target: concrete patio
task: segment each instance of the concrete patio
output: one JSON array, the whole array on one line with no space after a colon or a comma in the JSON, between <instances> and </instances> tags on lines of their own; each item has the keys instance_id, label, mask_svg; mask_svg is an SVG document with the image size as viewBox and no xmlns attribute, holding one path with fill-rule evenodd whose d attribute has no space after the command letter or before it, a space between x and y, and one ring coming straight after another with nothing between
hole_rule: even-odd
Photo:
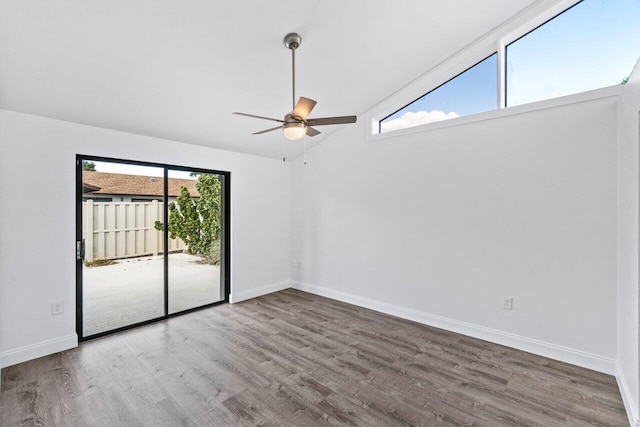
<instances>
[{"instance_id":1,"label":"concrete patio","mask_svg":"<svg viewBox=\"0 0 640 427\"><path fill-rule=\"evenodd\" d=\"M154 256L117 260L115 264L97 267L83 267L83 335L88 336L162 316L164 312L163 256ZM219 301L225 297L221 295L219 266L199 263L200 257L182 253L169 254L169 314Z\"/></svg>"}]
</instances>

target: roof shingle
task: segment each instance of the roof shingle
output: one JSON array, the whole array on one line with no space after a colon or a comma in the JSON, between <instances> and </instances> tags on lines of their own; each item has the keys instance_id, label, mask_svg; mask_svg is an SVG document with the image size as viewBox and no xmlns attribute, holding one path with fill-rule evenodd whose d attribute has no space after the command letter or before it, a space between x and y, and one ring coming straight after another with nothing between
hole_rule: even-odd
<instances>
[{"instance_id":1,"label":"roof shingle","mask_svg":"<svg viewBox=\"0 0 640 427\"><path fill-rule=\"evenodd\" d=\"M162 197L164 193L164 189L163 178L137 175L121 174L92 171L82 171L83 192L91 187L100 188L96 191L89 191L86 193L97 194L133 195L142 196L157 196ZM199 197L199 193L196 188L197 179L168 178L168 187L169 197L177 197L180 193L181 187L186 187L192 197Z\"/></svg>"}]
</instances>

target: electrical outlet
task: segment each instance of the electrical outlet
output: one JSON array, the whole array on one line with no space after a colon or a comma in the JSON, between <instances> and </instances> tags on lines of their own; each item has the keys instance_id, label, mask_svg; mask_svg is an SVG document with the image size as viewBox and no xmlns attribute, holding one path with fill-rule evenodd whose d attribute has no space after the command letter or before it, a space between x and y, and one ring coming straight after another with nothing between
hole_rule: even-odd
<instances>
[{"instance_id":1,"label":"electrical outlet","mask_svg":"<svg viewBox=\"0 0 640 427\"><path fill-rule=\"evenodd\" d=\"M63 313L64 309L64 305L63 301L58 301L56 302L52 302L51 305L51 315L58 315Z\"/></svg>"},{"instance_id":2,"label":"electrical outlet","mask_svg":"<svg viewBox=\"0 0 640 427\"><path fill-rule=\"evenodd\" d=\"M507 310L513 310L513 297L507 297L503 296L502 299L502 309Z\"/></svg>"}]
</instances>

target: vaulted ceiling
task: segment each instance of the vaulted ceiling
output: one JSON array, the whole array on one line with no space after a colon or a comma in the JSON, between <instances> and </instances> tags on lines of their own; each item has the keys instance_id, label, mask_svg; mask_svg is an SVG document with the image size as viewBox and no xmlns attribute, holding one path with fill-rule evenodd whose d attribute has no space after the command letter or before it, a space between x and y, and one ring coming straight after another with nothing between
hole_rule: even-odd
<instances>
[{"instance_id":1,"label":"vaulted ceiling","mask_svg":"<svg viewBox=\"0 0 640 427\"><path fill-rule=\"evenodd\" d=\"M304 0L297 2L254 0L115 0L103 1L69 0L0 0L0 108L117 130L276 158L282 155L284 137L279 131L253 137L248 134L272 126L270 122L231 115L234 110L279 118L291 110L291 54L281 41L286 32L301 33L303 41L297 52L297 94L318 100L313 117L362 113L537 0ZM312 139L316 144L340 127L321 127L322 134ZM291 154L299 153L301 142L286 141L286 150Z\"/></svg>"}]
</instances>

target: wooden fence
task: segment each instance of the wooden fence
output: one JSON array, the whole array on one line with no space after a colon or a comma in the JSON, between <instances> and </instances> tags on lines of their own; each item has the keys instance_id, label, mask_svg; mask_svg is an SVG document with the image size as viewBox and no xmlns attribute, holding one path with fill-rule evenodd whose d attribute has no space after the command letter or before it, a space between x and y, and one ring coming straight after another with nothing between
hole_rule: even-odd
<instances>
[{"instance_id":1,"label":"wooden fence","mask_svg":"<svg viewBox=\"0 0 640 427\"><path fill-rule=\"evenodd\" d=\"M97 203L90 200L83 203L83 237L85 241L85 260L89 262L99 259L107 260L152 255L157 255L163 253L163 233L154 228L155 220L163 222L164 204L156 200L147 202L119 202ZM182 240L178 238L169 240L169 252L183 250L187 247Z\"/></svg>"}]
</instances>

